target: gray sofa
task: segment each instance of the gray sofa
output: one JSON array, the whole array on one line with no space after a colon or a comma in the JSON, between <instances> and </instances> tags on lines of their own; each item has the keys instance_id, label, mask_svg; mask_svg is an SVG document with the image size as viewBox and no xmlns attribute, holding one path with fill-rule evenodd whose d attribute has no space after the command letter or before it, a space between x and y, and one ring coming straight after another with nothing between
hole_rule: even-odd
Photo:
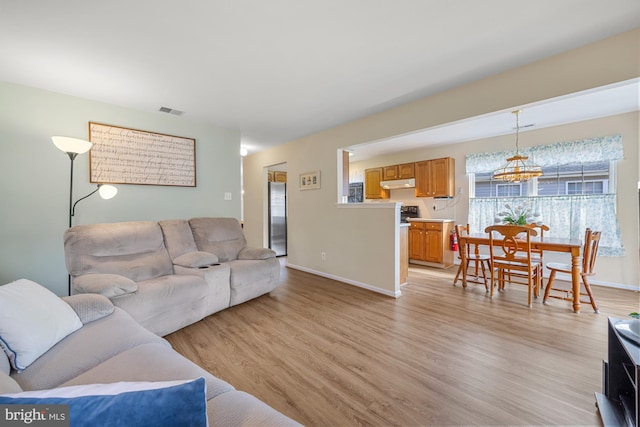
<instances>
[{"instance_id":1,"label":"gray sofa","mask_svg":"<svg viewBox=\"0 0 640 427\"><path fill-rule=\"evenodd\" d=\"M173 350L168 342L139 325L126 311L116 307L105 296L86 294L62 298L77 312L82 326L58 342L21 372L11 369L7 355L0 348L0 395L35 390L58 390L62 387L94 384L111 384L121 382L187 380L203 377L206 383L206 410L209 426L257 425L285 426L298 424L248 393L240 391L196 365ZM153 407L144 409L153 411Z\"/></svg>"},{"instance_id":2,"label":"gray sofa","mask_svg":"<svg viewBox=\"0 0 640 427\"><path fill-rule=\"evenodd\" d=\"M72 283L72 294L95 293L108 297L114 305L126 311L143 326L159 336L164 336L216 312L267 293L279 285L280 265L271 249L248 247L240 224L235 218L193 218L189 220L171 220L156 222L142 221L83 225L70 228L63 234L66 264Z\"/></svg>"}]
</instances>

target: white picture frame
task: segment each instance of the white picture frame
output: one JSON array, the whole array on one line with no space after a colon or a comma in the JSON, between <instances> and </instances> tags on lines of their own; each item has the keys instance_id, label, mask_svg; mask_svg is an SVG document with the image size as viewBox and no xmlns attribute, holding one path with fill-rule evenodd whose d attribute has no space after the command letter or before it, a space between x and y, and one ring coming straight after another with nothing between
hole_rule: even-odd
<instances>
[{"instance_id":1,"label":"white picture frame","mask_svg":"<svg viewBox=\"0 0 640 427\"><path fill-rule=\"evenodd\" d=\"M303 173L299 175L299 182L300 190L306 190L319 189L321 188L320 175L320 170Z\"/></svg>"}]
</instances>

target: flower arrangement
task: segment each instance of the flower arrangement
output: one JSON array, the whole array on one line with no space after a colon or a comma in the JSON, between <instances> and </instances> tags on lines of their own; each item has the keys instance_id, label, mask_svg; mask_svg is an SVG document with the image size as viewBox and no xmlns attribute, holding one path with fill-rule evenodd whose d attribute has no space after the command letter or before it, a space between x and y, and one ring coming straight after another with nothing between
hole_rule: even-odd
<instances>
[{"instance_id":1,"label":"flower arrangement","mask_svg":"<svg viewBox=\"0 0 640 427\"><path fill-rule=\"evenodd\" d=\"M530 207L525 204L512 207L510 204L505 204L505 210L498 212L494 222L499 223L517 225L525 225L531 223L541 223L540 219L540 214L536 212L532 212Z\"/></svg>"}]
</instances>

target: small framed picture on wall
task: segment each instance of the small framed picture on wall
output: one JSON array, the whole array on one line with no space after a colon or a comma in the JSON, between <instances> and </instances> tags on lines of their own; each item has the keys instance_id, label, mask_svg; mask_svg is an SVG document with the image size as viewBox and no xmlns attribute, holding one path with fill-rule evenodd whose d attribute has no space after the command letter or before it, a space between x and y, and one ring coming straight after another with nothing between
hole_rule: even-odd
<instances>
[{"instance_id":1,"label":"small framed picture on wall","mask_svg":"<svg viewBox=\"0 0 640 427\"><path fill-rule=\"evenodd\" d=\"M299 180L300 190L320 189L320 170L317 171L307 172L299 175Z\"/></svg>"}]
</instances>

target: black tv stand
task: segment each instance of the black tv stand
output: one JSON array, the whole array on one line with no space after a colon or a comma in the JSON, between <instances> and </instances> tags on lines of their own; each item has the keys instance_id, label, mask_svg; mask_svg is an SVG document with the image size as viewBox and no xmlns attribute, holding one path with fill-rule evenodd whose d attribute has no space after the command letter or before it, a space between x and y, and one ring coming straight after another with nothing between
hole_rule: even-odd
<instances>
[{"instance_id":1,"label":"black tv stand","mask_svg":"<svg viewBox=\"0 0 640 427\"><path fill-rule=\"evenodd\" d=\"M604 426L622 426L639 427L640 392L639 388L640 372L640 345L621 335L614 325L622 319L608 318L608 361L603 361L603 393L595 393L597 406Z\"/></svg>"}]
</instances>

